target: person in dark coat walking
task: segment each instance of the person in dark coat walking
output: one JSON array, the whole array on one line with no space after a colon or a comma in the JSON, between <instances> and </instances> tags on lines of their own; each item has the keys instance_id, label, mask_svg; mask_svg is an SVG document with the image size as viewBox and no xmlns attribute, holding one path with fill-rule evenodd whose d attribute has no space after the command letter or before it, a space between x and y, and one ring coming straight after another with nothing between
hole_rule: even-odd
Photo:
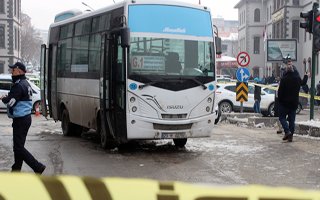
<instances>
[{"instance_id":1,"label":"person in dark coat walking","mask_svg":"<svg viewBox=\"0 0 320 200\"><path fill-rule=\"evenodd\" d=\"M12 172L20 172L22 167L23 161L25 161L33 170L36 173L42 174L46 167L46 166L41 163L35 159L31 153L24 147L28 131L31 125L31 121L32 97L33 92L31 87L26 79L25 72L26 74L26 66L22 63L18 62L13 65L9 65L12 75L13 85L8 95L0 97L3 103L7 105L7 111L8 117L13 119L12 128L13 126L13 143L14 159L14 163L12 167Z\"/></svg>"},{"instance_id":2,"label":"person in dark coat walking","mask_svg":"<svg viewBox=\"0 0 320 200\"><path fill-rule=\"evenodd\" d=\"M279 120L284 130L285 134L282 140L287 140L288 142L292 142L295 129L296 110L298 106L299 102L299 92L301 86L306 84L308 76L305 74L302 81L296 69L295 71L290 58L287 58L286 66L284 74L281 79L278 92L279 108Z\"/></svg>"}]
</instances>

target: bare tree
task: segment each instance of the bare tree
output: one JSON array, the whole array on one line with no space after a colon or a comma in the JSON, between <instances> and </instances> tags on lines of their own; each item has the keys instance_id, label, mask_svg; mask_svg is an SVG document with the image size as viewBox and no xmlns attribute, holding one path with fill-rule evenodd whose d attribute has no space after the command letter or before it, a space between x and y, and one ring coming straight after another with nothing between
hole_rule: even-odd
<instances>
[{"instance_id":1,"label":"bare tree","mask_svg":"<svg viewBox=\"0 0 320 200\"><path fill-rule=\"evenodd\" d=\"M31 18L26 14L22 13L21 16L21 26L22 24L21 31L21 56L22 62L26 63L26 64L30 63L34 66L38 66L40 62L40 55L42 40L40 34L40 32L35 29L31 23Z\"/></svg>"}]
</instances>

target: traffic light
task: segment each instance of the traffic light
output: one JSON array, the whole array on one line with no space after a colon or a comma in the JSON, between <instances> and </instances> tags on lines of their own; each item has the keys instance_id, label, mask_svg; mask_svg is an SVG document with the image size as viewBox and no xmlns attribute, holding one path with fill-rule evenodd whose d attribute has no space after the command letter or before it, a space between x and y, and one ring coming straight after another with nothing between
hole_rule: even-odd
<instances>
[{"instance_id":1,"label":"traffic light","mask_svg":"<svg viewBox=\"0 0 320 200\"><path fill-rule=\"evenodd\" d=\"M313 29L313 43L314 51L318 52L319 50L320 52L320 12L317 8L314 12L314 16Z\"/></svg>"},{"instance_id":2,"label":"traffic light","mask_svg":"<svg viewBox=\"0 0 320 200\"><path fill-rule=\"evenodd\" d=\"M305 13L301 12L300 15L300 17L305 19L305 21L304 22L300 22L300 28L304 28L307 32L312 33L313 31L313 10L308 11L310 12Z\"/></svg>"}]
</instances>

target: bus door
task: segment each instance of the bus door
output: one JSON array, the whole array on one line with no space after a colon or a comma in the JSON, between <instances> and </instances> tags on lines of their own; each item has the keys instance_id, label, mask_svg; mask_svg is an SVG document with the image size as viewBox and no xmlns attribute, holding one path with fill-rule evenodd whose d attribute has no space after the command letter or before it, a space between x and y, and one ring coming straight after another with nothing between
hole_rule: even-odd
<instances>
[{"instance_id":1,"label":"bus door","mask_svg":"<svg viewBox=\"0 0 320 200\"><path fill-rule=\"evenodd\" d=\"M105 68L102 87L102 93L100 93L102 97L102 107L103 113L106 113L104 121L108 123L107 131L112 135L120 142L125 142L127 138L126 133L126 92L126 77L127 55L127 47L123 48L121 44L121 39L120 34L114 33L116 34L107 35L105 36L104 61L105 64L103 68Z\"/></svg>"},{"instance_id":2,"label":"bus door","mask_svg":"<svg viewBox=\"0 0 320 200\"><path fill-rule=\"evenodd\" d=\"M49 47L49 53L48 58L49 56L48 65L48 75L47 73L48 81L48 99L50 116L54 119L57 120L59 119L58 112L57 97L57 67L56 69L57 63L56 64L57 56L57 44L50 44Z\"/></svg>"},{"instance_id":3,"label":"bus door","mask_svg":"<svg viewBox=\"0 0 320 200\"><path fill-rule=\"evenodd\" d=\"M42 115L47 118L47 112L48 114L47 107L47 86L46 84L47 80L46 74L47 72L47 68L46 61L47 61L46 57L47 53L47 49L45 44L43 44L42 46L41 44L41 49L40 66L40 84L41 102L41 109Z\"/></svg>"}]
</instances>

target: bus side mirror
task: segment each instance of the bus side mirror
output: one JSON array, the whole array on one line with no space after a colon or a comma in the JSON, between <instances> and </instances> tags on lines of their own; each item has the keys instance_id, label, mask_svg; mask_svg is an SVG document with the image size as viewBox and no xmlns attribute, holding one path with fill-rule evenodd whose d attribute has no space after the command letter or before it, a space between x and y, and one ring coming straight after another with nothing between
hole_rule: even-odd
<instances>
[{"instance_id":1,"label":"bus side mirror","mask_svg":"<svg viewBox=\"0 0 320 200\"><path fill-rule=\"evenodd\" d=\"M216 54L220 55L221 54L222 54L221 39L220 37L215 37L216 52Z\"/></svg>"},{"instance_id":2,"label":"bus side mirror","mask_svg":"<svg viewBox=\"0 0 320 200\"><path fill-rule=\"evenodd\" d=\"M122 27L120 31L121 41L121 47L126 48L130 47L130 29L127 27L123 27L123 29Z\"/></svg>"}]
</instances>

